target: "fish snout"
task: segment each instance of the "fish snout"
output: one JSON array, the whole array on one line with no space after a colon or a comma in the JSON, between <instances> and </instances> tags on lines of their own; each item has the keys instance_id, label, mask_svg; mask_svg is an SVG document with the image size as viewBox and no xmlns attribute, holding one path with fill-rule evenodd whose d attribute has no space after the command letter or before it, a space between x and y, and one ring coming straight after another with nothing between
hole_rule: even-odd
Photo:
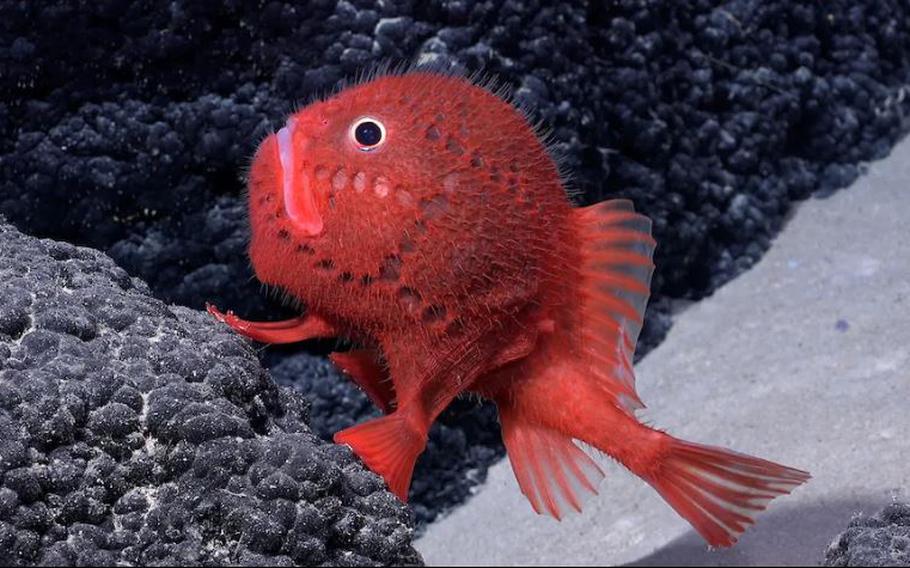
<instances>
[{"instance_id":1,"label":"fish snout","mask_svg":"<svg viewBox=\"0 0 910 568\"><path fill-rule=\"evenodd\" d=\"M278 156L279 171L277 176L280 181L285 213L296 230L303 236L312 238L321 234L324 228L323 220L318 208L315 184L301 167L302 157L300 124L296 118L290 117L284 127L274 134Z\"/></svg>"}]
</instances>

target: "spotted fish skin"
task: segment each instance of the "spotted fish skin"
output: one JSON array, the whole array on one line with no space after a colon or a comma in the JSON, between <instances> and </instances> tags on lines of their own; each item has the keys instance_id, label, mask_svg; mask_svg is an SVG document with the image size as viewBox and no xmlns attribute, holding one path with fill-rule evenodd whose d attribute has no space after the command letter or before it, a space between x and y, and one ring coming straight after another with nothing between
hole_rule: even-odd
<instances>
[{"instance_id":1,"label":"spotted fish skin","mask_svg":"<svg viewBox=\"0 0 910 568\"><path fill-rule=\"evenodd\" d=\"M771 500L808 480L808 473L724 449L685 442L639 422L635 413L643 404L636 391L632 362L649 294L655 245L650 222L626 200L616 199L583 208L574 207L544 142L523 114L491 89L461 77L425 71L381 75L300 110L259 146L249 178L250 257L258 278L307 308L304 315L281 322L249 322L210 307L213 314L250 338L267 343L288 343L318 337L348 337L360 346L330 358L353 379L386 415L337 433L334 440L348 446L405 501L415 462L424 449L430 425L454 398L468 391L496 402L504 440L519 486L536 512L561 518L595 493L603 471L575 442L580 440L613 457L649 484L713 546L730 546Z\"/></svg>"}]
</instances>

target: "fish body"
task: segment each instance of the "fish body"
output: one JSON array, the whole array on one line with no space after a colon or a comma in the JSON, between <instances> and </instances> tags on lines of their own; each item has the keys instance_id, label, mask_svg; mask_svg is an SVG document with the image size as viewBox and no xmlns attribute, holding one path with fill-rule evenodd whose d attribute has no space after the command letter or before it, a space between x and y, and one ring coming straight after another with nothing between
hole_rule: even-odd
<instances>
[{"instance_id":1,"label":"fish body","mask_svg":"<svg viewBox=\"0 0 910 568\"><path fill-rule=\"evenodd\" d=\"M769 500L793 489L810 477L805 472L729 451L682 441L639 422L634 412L643 406L635 390L632 360L649 293L654 243L649 221L624 200L610 200L585 208L572 207L553 159L523 113L489 90L466 79L438 73L417 71L381 76L306 107L290 117L284 127L260 144L249 177L250 255L257 277L307 306L307 314L284 322L256 323L210 310L243 334L266 343L279 343L334 336L352 337L363 348L331 356L387 415L336 433L335 442L348 444L405 501L415 461L424 448L430 425L454 398L470 391L494 401L499 409L503 437L519 486L537 512L560 518L571 509L580 510L583 496L594 493L603 471L574 441L582 441L610 455L654 487L713 546L730 546Z\"/></svg>"},{"instance_id":2,"label":"fish body","mask_svg":"<svg viewBox=\"0 0 910 568\"><path fill-rule=\"evenodd\" d=\"M250 182L251 260L261 281L276 285L317 311L345 320L349 327L375 334L404 333L446 339L446 325L455 322L471 327L490 320L486 313L527 302L545 285L540 273L563 251L576 250L568 221L571 211L552 161L537 159L542 146L517 110L502 114L502 102L491 93L446 77L432 75L388 76L347 90L343 96L311 105L290 118L286 127L262 144L253 163ZM387 140L376 150L360 151L350 139L350 125L370 116L384 124ZM295 209L322 232L313 236L297 222L284 205L285 186L291 201L305 203ZM286 154L296 170L286 186L280 161L282 136L288 137ZM425 97L426 90L451 88L450 82L461 91L434 103ZM516 132L512 136L490 135L506 130Z\"/></svg>"}]
</instances>

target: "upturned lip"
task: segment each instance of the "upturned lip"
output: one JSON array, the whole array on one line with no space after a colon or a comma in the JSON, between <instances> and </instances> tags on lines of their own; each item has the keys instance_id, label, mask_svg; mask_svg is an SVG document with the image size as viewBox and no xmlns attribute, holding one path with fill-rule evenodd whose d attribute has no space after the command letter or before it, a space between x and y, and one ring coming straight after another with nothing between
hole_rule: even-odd
<instances>
[{"instance_id":1,"label":"upturned lip","mask_svg":"<svg viewBox=\"0 0 910 568\"><path fill-rule=\"evenodd\" d=\"M298 122L292 117L287 122L276 134L278 155L281 172L282 193L285 211L294 226L304 235L310 237L318 236L322 231L324 226L322 217L318 210L315 193L310 179L299 167L298 145L294 143Z\"/></svg>"}]
</instances>

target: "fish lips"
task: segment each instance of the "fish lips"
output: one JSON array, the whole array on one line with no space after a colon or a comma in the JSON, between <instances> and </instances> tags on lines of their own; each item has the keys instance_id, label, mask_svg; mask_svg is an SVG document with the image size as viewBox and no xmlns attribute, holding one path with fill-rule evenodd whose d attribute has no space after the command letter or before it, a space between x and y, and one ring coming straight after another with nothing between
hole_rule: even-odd
<instances>
[{"instance_id":1,"label":"fish lips","mask_svg":"<svg viewBox=\"0 0 910 568\"><path fill-rule=\"evenodd\" d=\"M299 142L298 121L293 117L275 134L279 179L281 184L284 207L287 217L302 236L313 238L321 234L324 229L324 223L318 207L315 184L304 172L300 166L301 154Z\"/></svg>"}]
</instances>

